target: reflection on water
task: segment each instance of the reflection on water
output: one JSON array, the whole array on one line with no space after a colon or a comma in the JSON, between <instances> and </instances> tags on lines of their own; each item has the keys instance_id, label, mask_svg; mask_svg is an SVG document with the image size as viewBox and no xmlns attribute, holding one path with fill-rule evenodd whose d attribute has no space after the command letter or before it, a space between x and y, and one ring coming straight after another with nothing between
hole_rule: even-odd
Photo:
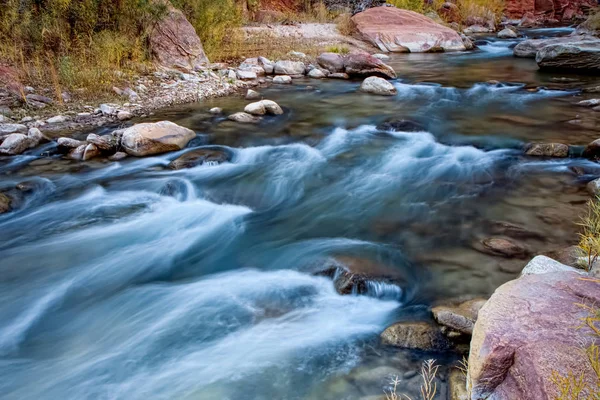
<instances>
[{"instance_id":1,"label":"reflection on water","mask_svg":"<svg viewBox=\"0 0 600 400\"><path fill-rule=\"evenodd\" d=\"M382 348L376 338L387 325L399 319L428 319L428 305L462 295L490 295L496 287L515 276L527 261L494 257L475 250L482 238L511 235L506 226L520 226L518 241L532 254L563 248L577 239L575 222L586 201L585 182L600 175L597 165L582 159L552 161L523 158L521 148L526 141L558 141L582 145L599 136L594 111L574 105L585 97L580 88L600 84L594 77L539 73L533 61L510 57L513 42L484 37L485 43L473 53L395 55L391 62L398 73L398 96L383 98L356 93L360 82L299 80L291 87L262 88L262 96L277 101L287 113L248 127L208 114L209 107L220 106L228 113L241 110L247 101L237 96L164 111L152 119L170 119L200 133L192 146L223 145L232 151L232 162L175 171L166 166L183 152L113 163L96 160L84 164L39 156L52 145L20 157L0 159L0 189L11 190L19 209L0 218L0 373L0 397L8 399L354 399L381 394L391 375L399 375L406 394L417 394L419 377L414 374L423 358L436 357L445 366L456 360L453 354L421 354ZM403 283L368 282L364 295L338 296L330 279L309 274L314 265L325 265L334 257L351 260L364 269L383 268L395 271ZM421 132L388 132L375 127L387 118L410 119L425 127ZM528 31L529 36L567 32ZM25 181L27 191L13 189Z\"/></svg>"}]
</instances>

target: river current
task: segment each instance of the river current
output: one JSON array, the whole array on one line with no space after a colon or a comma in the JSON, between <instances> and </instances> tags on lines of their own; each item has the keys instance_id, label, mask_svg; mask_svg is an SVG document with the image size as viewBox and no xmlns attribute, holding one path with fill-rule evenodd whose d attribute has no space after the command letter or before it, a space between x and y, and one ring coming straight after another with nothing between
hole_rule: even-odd
<instances>
[{"instance_id":1,"label":"river current","mask_svg":"<svg viewBox=\"0 0 600 400\"><path fill-rule=\"evenodd\" d=\"M528 260L502 258L477 251L479 241L502 234L507 222L524 228L527 233L517 239L532 255L563 248L577 242L577 222L589 198L584 184L600 174L598 165L577 157L558 161L523 157L523 145L534 140L582 145L600 137L597 113L574 103L592 96L582 93L583 88L600 85L598 77L539 72L534 61L512 58L513 41L482 37L477 51L465 53L394 55L389 63L396 69L398 95L390 98L358 93L359 81L295 80L295 85L261 88L262 95L281 104L286 114L246 127L209 114L210 107L222 107L227 114L242 110L247 102L239 95L166 110L146 121L167 119L195 130L199 136L188 147L219 146L232 154L231 162L174 171L166 166L186 150L154 157L110 162L95 159L84 164L44 155L51 143L14 158L0 158L0 189L11 190L19 183L28 183L15 212L0 215L0 399L249 399L375 399L390 387L389 377L400 376L400 391L415 396L420 378L416 375L423 359L436 358L441 365L442 382L459 355L402 351L381 346L378 334L397 320L428 320L428 306L462 296L488 296L503 283L515 277ZM345 260L366 270L385 268L402 277L402 286L371 282L367 294L338 295L330 278L313 274L315 267L335 260ZM378 129L378 124L391 118L412 120L424 126L420 132L400 132ZM529 37L569 34L569 28L530 30Z\"/></svg>"}]
</instances>

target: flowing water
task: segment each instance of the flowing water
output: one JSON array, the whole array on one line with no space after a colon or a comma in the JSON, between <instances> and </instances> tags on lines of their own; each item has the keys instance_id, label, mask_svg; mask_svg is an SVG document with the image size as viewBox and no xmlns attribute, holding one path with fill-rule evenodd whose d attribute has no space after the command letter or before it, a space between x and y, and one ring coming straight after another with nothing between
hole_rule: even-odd
<instances>
[{"instance_id":1,"label":"flowing water","mask_svg":"<svg viewBox=\"0 0 600 400\"><path fill-rule=\"evenodd\" d=\"M44 156L52 147L51 143L19 157L0 159L0 187L17 196L18 209L0 217L0 399L366 399L389 387L389 376L400 376L400 390L415 396L419 383L417 372L423 359L439 359L442 381L458 354L399 351L381 346L377 337L387 325L399 320L427 320L429 305L460 296L488 296L500 285L516 276L527 260L491 256L475 250L483 238L506 235L506 221L524 228L517 240L533 254L564 248L576 241L576 222L588 198L584 184L600 174L598 165L579 158L548 160L523 157L522 146L528 141L559 141L581 146L600 136L595 111L574 105L587 97L580 89L600 84L600 79L591 76L539 73L533 60L513 59L510 49L518 42L481 38L479 51L466 53L394 55L390 63L399 74L397 96L389 98L358 94L359 81L298 80L294 86L261 88L264 97L277 101L287 113L254 126L239 125L208 114L209 107L220 106L228 113L239 111L248 102L237 96L164 111L150 120L168 119L196 130L199 136L188 147L217 146L233 153L231 162L175 171L165 166L183 152L117 162L94 161L80 163ZM313 275L315 266L330 264L333 258L361 266L362 270L386 269L401 277L403 284L368 281L366 293L340 296L329 278ZM421 132L380 131L375 126L391 117L409 119L424 125ZM529 36L568 34L568 29L530 31ZM25 181L27 191L13 189Z\"/></svg>"}]
</instances>

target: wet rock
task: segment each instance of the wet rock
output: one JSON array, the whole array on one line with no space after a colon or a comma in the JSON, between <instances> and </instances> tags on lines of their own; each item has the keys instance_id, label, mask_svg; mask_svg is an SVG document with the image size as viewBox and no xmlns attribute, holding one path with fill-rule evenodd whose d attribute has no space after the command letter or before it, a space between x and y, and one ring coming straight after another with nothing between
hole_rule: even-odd
<instances>
[{"instance_id":1,"label":"wet rock","mask_svg":"<svg viewBox=\"0 0 600 400\"><path fill-rule=\"evenodd\" d=\"M95 145L99 150L112 153L116 152L117 147L118 145L118 141L116 137L112 135L102 135L102 136L95 134L89 134L86 139L87 142Z\"/></svg>"},{"instance_id":2,"label":"wet rock","mask_svg":"<svg viewBox=\"0 0 600 400\"><path fill-rule=\"evenodd\" d=\"M529 156L547 157L562 158L568 157L569 153L569 146L564 144L558 143L532 143L527 145L525 149L525 154Z\"/></svg>"},{"instance_id":3,"label":"wet rock","mask_svg":"<svg viewBox=\"0 0 600 400\"><path fill-rule=\"evenodd\" d=\"M258 92L251 89L248 89L247 94L246 92L245 99L248 100L256 100L261 98L261 96Z\"/></svg>"},{"instance_id":4,"label":"wet rock","mask_svg":"<svg viewBox=\"0 0 600 400\"><path fill-rule=\"evenodd\" d=\"M345 73L332 73L327 76L327 77L333 79L341 79L345 80L350 79L349 75Z\"/></svg>"},{"instance_id":5,"label":"wet rock","mask_svg":"<svg viewBox=\"0 0 600 400\"><path fill-rule=\"evenodd\" d=\"M86 143L75 148L70 150L67 154L66 158L77 161L82 161L87 145Z\"/></svg>"},{"instance_id":6,"label":"wet rock","mask_svg":"<svg viewBox=\"0 0 600 400\"><path fill-rule=\"evenodd\" d=\"M321 54L317 57L317 61L318 65L331 73L344 72L344 58L340 54L327 52Z\"/></svg>"},{"instance_id":7,"label":"wet rock","mask_svg":"<svg viewBox=\"0 0 600 400\"><path fill-rule=\"evenodd\" d=\"M476 47L475 44L471 38L462 33L460 33L461 40L462 40L466 50L471 50L475 48Z\"/></svg>"},{"instance_id":8,"label":"wet rock","mask_svg":"<svg viewBox=\"0 0 600 400\"><path fill-rule=\"evenodd\" d=\"M396 74L393 68L367 53L353 53L344 57L344 61L345 73L351 76L358 76L363 77L376 76L388 79L392 79L396 78Z\"/></svg>"},{"instance_id":9,"label":"wet rock","mask_svg":"<svg viewBox=\"0 0 600 400\"><path fill-rule=\"evenodd\" d=\"M34 147L37 143L34 144L32 140L27 135L18 133L14 133L9 135L4 140L0 146L0 154L9 155L17 155L22 153L31 147Z\"/></svg>"},{"instance_id":10,"label":"wet rock","mask_svg":"<svg viewBox=\"0 0 600 400\"><path fill-rule=\"evenodd\" d=\"M578 304L599 304L600 293L597 282L580 279L581 275L571 272L552 272L533 275L525 275L499 287L481 310L474 328L468 365L473 399L493 398L502 399L553 399L559 397L559 387L551 381L554 372L566 377L568 372L582 378L586 384L595 385L595 374L589 363L583 362L580 350L590 345L593 339L592 331L584 326L576 328L589 313Z\"/></svg>"},{"instance_id":11,"label":"wet rock","mask_svg":"<svg viewBox=\"0 0 600 400\"><path fill-rule=\"evenodd\" d=\"M451 29L435 22L431 19L418 13L393 7L375 7L354 15L352 19L361 35L384 52L404 52L407 48L412 52L424 52L435 46L439 46L448 51L464 51L465 47L458 33Z\"/></svg>"},{"instance_id":12,"label":"wet rock","mask_svg":"<svg viewBox=\"0 0 600 400\"><path fill-rule=\"evenodd\" d=\"M292 83L292 79L291 77L286 75L281 75L283 76L277 76L273 78L273 83L276 84L290 84Z\"/></svg>"},{"instance_id":13,"label":"wet rock","mask_svg":"<svg viewBox=\"0 0 600 400\"><path fill-rule=\"evenodd\" d=\"M562 44L548 45L539 50L536 56L536 62L541 69L562 69L569 70L596 71L600 70L600 40L593 42Z\"/></svg>"},{"instance_id":14,"label":"wet rock","mask_svg":"<svg viewBox=\"0 0 600 400\"><path fill-rule=\"evenodd\" d=\"M128 154L124 152L116 152L116 153L112 155L109 157L107 158L111 161L119 161L124 159L128 157Z\"/></svg>"},{"instance_id":15,"label":"wet rock","mask_svg":"<svg viewBox=\"0 0 600 400\"><path fill-rule=\"evenodd\" d=\"M596 41L595 37L588 36L578 37L567 36L563 37L546 39L531 39L523 41L515 46L513 53L516 57L529 58L535 58L538 51L542 49L543 47L555 44L567 44L573 42L579 42L579 43L591 41Z\"/></svg>"},{"instance_id":16,"label":"wet rock","mask_svg":"<svg viewBox=\"0 0 600 400\"><path fill-rule=\"evenodd\" d=\"M416 349L424 351L437 351L450 349L451 345L449 341L441 332L439 328L431 324L424 322L400 322L392 325L384 330L380 336L382 344L397 347L409 349Z\"/></svg>"},{"instance_id":17,"label":"wet rock","mask_svg":"<svg viewBox=\"0 0 600 400\"><path fill-rule=\"evenodd\" d=\"M392 119L378 125L376 129L383 131L411 132L422 132L426 131L424 126L416 122L408 120L402 119Z\"/></svg>"},{"instance_id":18,"label":"wet rock","mask_svg":"<svg viewBox=\"0 0 600 400\"><path fill-rule=\"evenodd\" d=\"M209 63L208 59L205 54L200 40L194 28L185 17L181 11L175 8L168 2L166 2L167 12L161 19L152 25L152 29L149 34L149 42L150 48L156 62L162 66L170 69L185 70L197 70Z\"/></svg>"},{"instance_id":19,"label":"wet rock","mask_svg":"<svg viewBox=\"0 0 600 400\"><path fill-rule=\"evenodd\" d=\"M362 83L360 87L360 91L367 93L386 96L392 96L397 94L397 90L393 84L382 78L377 77L373 76L365 79Z\"/></svg>"},{"instance_id":20,"label":"wet rock","mask_svg":"<svg viewBox=\"0 0 600 400\"><path fill-rule=\"evenodd\" d=\"M222 108L218 107L214 107L210 109L209 112L214 115L221 114L223 112Z\"/></svg>"},{"instance_id":21,"label":"wet rock","mask_svg":"<svg viewBox=\"0 0 600 400\"><path fill-rule=\"evenodd\" d=\"M4 193L0 193L0 214L3 214L8 212L12 210L11 209L12 199L5 194Z\"/></svg>"},{"instance_id":22,"label":"wet rock","mask_svg":"<svg viewBox=\"0 0 600 400\"><path fill-rule=\"evenodd\" d=\"M138 156L144 156L179 150L183 149L196 135L194 131L180 126L169 121L160 121L162 122L137 124L124 130L121 140L121 144L123 148L129 155Z\"/></svg>"},{"instance_id":23,"label":"wet rock","mask_svg":"<svg viewBox=\"0 0 600 400\"><path fill-rule=\"evenodd\" d=\"M558 272L574 272L582 274L585 274L585 271L580 269L576 269L570 266L561 263L548 257L543 255L540 255L535 257L525 266L521 272L521 276L525 275L540 274Z\"/></svg>"},{"instance_id":24,"label":"wet rock","mask_svg":"<svg viewBox=\"0 0 600 400\"><path fill-rule=\"evenodd\" d=\"M212 148L207 148L197 149L187 152L171 162L169 165L170 168L175 170L187 168L192 168L201 165L218 165L226 162L230 162L233 156L232 152L224 148L210 147Z\"/></svg>"},{"instance_id":25,"label":"wet rock","mask_svg":"<svg viewBox=\"0 0 600 400\"><path fill-rule=\"evenodd\" d=\"M582 249L577 246L573 245L563 249L551 251L542 254L563 264L576 268L581 268L582 262L587 265L587 259ZM584 258L584 260L581 259Z\"/></svg>"},{"instance_id":26,"label":"wet rock","mask_svg":"<svg viewBox=\"0 0 600 400\"><path fill-rule=\"evenodd\" d=\"M240 123L257 123L261 121L260 117L257 117L252 115L245 112L240 112L232 114L228 118L229 120Z\"/></svg>"},{"instance_id":27,"label":"wet rock","mask_svg":"<svg viewBox=\"0 0 600 400\"><path fill-rule=\"evenodd\" d=\"M586 146L583 152L583 157L594 160L600 158L600 139L597 139Z\"/></svg>"},{"instance_id":28,"label":"wet rock","mask_svg":"<svg viewBox=\"0 0 600 400\"><path fill-rule=\"evenodd\" d=\"M506 28L497 33L497 37L503 39L511 39L518 38L518 33L511 29L507 28Z\"/></svg>"},{"instance_id":29,"label":"wet rock","mask_svg":"<svg viewBox=\"0 0 600 400\"><path fill-rule=\"evenodd\" d=\"M59 150L65 150L69 151L78 147L86 144L85 142L70 138L65 137L61 137L57 139L57 145L59 148Z\"/></svg>"},{"instance_id":30,"label":"wet rock","mask_svg":"<svg viewBox=\"0 0 600 400\"><path fill-rule=\"evenodd\" d=\"M322 79L327 77L327 74L322 70L318 68L313 68L312 71L311 69L307 75L307 76L314 79Z\"/></svg>"},{"instance_id":31,"label":"wet rock","mask_svg":"<svg viewBox=\"0 0 600 400\"><path fill-rule=\"evenodd\" d=\"M82 161L87 161L91 159L100 155L100 149L95 145L90 143L86 146L82 155Z\"/></svg>"},{"instance_id":32,"label":"wet rock","mask_svg":"<svg viewBox=\"0 0 600 400\"><path fill-rule=\"evenodd\" d=\"M283 60L285 61L279 61L275 63L274 68L274 73L277 75L305 75L306 66L303 62L295 61Z\"/></svg>"},{"instance_id":33,"label":"wet rock","mask_svg":"<svg viewBox=\"0 0 600 400\"><path fill-rule=\"evenodd\" d=\"M244 108L244 112L248 114L255 115L265 115L266 113L266 109L264 105L261 101L257 102L251 103Z\"/></svg>"},{"instance_id":34,"label":"wet rock","mask_svg":"<svg viewBox=\"0 0 600 400\"><path fill-rule=\"evenodd\" d=\"M440 305L432 308L432 312L435 320L440 324L462 334L468 335L472 334L474 325L478 315L479 310L481 309L487 300L485 299L473 299L457 304Z\"/></svg>"},{"instance_id":35,"label":"wet rock","mask_svg":"<svg viewBox=\"0 0 600 400\"><path fill-rule=\"evenodd\" d=\"M27 132L27 126L22 124L8 123L3 123L1 124L0 125L0 134L23 133Z\"/></svg>"},{"instance_id":36,"label":"wet rock","mask_svg":"<svg viewBox=\"0 0 600 400\"><path fill-rule=\"evenodd\" d=\"M494 237L485 239L477 243L473 247L477 250L487 254L511 258L525 258L529 252L524 246L509 239L499 238Z\"/></svg>"},{"instance_id":37,"label":"wet rock","mask_svg":"<svg viewBox=\"0 0 600 400\"><path fill-rule=\"evenodd\" d=\"M267 113L273 115L282 115L284 112L282 108L275 102L271 100L263 100L261 101Z\"/></svg>"}]
</instances>

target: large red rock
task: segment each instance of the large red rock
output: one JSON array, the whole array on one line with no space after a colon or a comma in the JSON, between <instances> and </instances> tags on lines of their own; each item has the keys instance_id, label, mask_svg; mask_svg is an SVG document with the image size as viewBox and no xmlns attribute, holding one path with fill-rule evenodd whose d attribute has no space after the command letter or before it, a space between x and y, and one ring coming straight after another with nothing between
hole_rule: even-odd
<instances>
[{"instance_id":1,"label":"large red rock","mask_svg":"<svg viewBox=\"0 0 600 400\"><path fill-rule=\"evenodd\" d=\"M200 40L194 28L181 11L173 7L168 1L162 0L157 0L165 3L167 7L167 14L159 21L154 26L149 35L149 42L152 53L157 63L165 68L182 70L186 71L198 69L209 62L205 54Z\"/></svg>"},{"instance_id":2,"label":"large red rock","mask_svg":"<svg viewBox=\"0 0 600 400\"><path fill-rule=\"evenodd\" d=\"M521 400L546 400L559 398L558 387L550 380L554 371L564 376L569 372L588 380L595 387L595 374L581 350L591 344L594 337L587 327L577 328L588 314L579 304L600 304L600 283L584 279L578 273L569 271L525 275L498 288L487 303L481 308L473 332L469 362L469 375L472 386L472 399Z\"/></svg>"},{"instance_id":3,"label":"large red rock","mask_svg":"<svg viewBox=\"0 0 600 400\"><path fill-rule=\"evenodd\" d=\"M436 22L425 16L409 10L403 10L393 7L379 7L369 9L352 17L357 29L363 37L385 52L424 52L441 48L447 51L458 51L467 50L459 34L455 31Z\"/></svg>"},{"instance_id":4,"label":"large red rock","mask_svg":"<svg viewBox=\"0 0 600 400\"><path fill-rule=\"evenodd\" d=\"M519 19L529 13L533 15L535 20L540 22L552 20L567 21L577 17L582 17L586 11L592 7L596 6L596 1L592 0L506 0L506 13L509 18L515 18Z\"/></svg>"}]
</instances>

